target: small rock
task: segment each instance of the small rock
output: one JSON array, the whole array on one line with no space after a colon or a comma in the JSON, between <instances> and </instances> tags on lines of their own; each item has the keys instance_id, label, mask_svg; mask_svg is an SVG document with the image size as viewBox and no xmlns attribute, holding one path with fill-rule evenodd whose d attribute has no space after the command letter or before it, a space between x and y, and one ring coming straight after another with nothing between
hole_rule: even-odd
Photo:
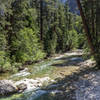
<instances>
[{"instance_id":1,"label":"small rock","mask_svg":"<svg viewBox=\"0 0 100 100\"><path fill-rule=\"evenodd\" d=\"M18 90L21 92L25 90L26 88L27 90L27 85L23 83L22 83L18 85L17 86Z\"/></svg>"},{"instance_id":2,"label":"small rock","mask_svg":"<svg viewBox=\"0 0 100 100\"><path fill-rule=\"evenodd\" d=\"M58 90L54 90L49 93L54 96L55 95L64 93L62 91Z\"/></svg>"},{"instance_id":3,"label":"small rock","mask_svg":"<svg viewBox=\"0 0 100 100\"><path fill-rule=\"evenodd\" d=\"M28 70L28 68L23 69L25 70L19 71L22 72L27 72Z\"/></svg>"},{"instance_id":4,"label":"small rock","mask_svg":"<svg viewBox=\"0 0 100 100\"><path fill-rule=\"evenodd\" d=\"M89 76L90 75L86 74L85 73L84 78L88 78Z\"/></svg>"},{"instance_id":5,"label":"small rock","mask_svg":"<svg viewBox=\"0 0 100 100\"><path fill-rule=\"evenodd\" d=\"M36 80L37 80L41 83L43 84L45 82L49 82L50 80L50 78L49 77L45 77L43 78L36 78Z\"/></svg>"}]
</instances>

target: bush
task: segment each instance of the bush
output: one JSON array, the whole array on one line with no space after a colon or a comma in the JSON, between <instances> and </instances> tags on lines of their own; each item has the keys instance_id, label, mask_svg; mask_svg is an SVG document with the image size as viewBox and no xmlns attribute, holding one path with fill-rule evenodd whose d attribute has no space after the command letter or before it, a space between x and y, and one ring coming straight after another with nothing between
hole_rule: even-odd
<instances>
[{"instance_id":1,"label":"bush","mask_svg":"<svg viewBox=\"0 0 100 100\"><path fill-rule=\"evenodd\" d=\"M0 72L4 72L8 70L9 70L9 69L11 66L9 57L9 53L7 51L7 43L6 38L4 33L6 33L1 31L0 34Z\"/></svg>"},{"instance_id":2,"label":"bush","mask_svg":"<svg viewBox=\"0 0 100 100\"><path fill-rule=\"evenodd\" d=\"M42 59L45 55L43 52L41 44L37 41L39 41L36 34L32 29L28 28L25 28L21 30L18 32L17 38L14 39L13 44L13 50L15 50L15 55L14 53L13 58L14 62L26 63L24 62L28 61L34 61Z\"/></svg>"},{"instance_id":3,"label":"bush","mask_svg":"<svg viewBox=\"0 0 100 100\"><path fill-rule=\"evenodd\" d=\"M78 35L76 31L74 30L72 30L68 32L68 38L67 42L69 49L73 49L78 47Z\"/></svg>"},{"instance_id":4,"label":"bush","mask_svg":"<svg viewBox=\"0 0 100 100\"><path fill-rule=\"evenodd\" d=\"M84 34L79 34L78 37L78 48L80 49L84 48L85 45L87 41Z\"/></svg>"},{"instance_id":5,"label":"bush","mask_svg":"<svg viewBox=\"0 0 100 100\"><path fill-rule=\"evenodd\" d=\"M11 66L10 61L8 57L6 57L6 55L4 51L0 51L0 72L4 72L10 69Z\"/></svg>"}]
</instances>

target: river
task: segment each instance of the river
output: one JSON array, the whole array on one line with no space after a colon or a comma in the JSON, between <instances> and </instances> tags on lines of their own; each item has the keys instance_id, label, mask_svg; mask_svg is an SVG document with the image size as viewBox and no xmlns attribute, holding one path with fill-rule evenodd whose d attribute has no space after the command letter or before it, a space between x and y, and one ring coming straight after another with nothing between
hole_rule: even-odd
<instances>
[{"instance_id":1,"label":"river","mask_svg":"<svg viewBox=\"0 0 100 100\"><path fill-rule=\"evenodd\" d=\"M37 90L27 92L19 93L12 95L8 96L0 97L0 100L56 100L56 96L59 97L59 95L63 94L64 90L63 91L63 86L66 86L66 82L63 81L63 80L65 77L66 76L72 75L72 73L77 72L78 69L79 71L80 66L76 65L79 64L79 63L84 61L82 57L82 51L80 50L75 50L77 51L68 52L62 55L55 57L49 58L51 59L45 60L43 61L33 65L27 66L28 67L28 71L25 71L23 75L21 71L21 73L17 73L13 75L9 74L4 74L0 76L0 79L7 79L16 81L21 80L26 78L29 79L35 79L39 78L48 77L52 80L55 80L50 82L49 82L45 84L40 88L35 89ZM61 79L62 81L60 82Z\"/></svg>"}]
</instances>

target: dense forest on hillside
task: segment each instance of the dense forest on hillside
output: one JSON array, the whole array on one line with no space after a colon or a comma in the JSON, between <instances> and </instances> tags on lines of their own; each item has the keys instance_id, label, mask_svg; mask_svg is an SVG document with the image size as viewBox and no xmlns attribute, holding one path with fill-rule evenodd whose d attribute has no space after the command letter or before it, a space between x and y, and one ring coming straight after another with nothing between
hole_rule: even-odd
<instances>
[{"instance_id":1,"label":"dense forest on hillside","mask_svg":"<svg viewBox=\"0 0 100 100\"><path fill-rule=\"evenodd\" d=\"M68 2L67 0L64 4L62 1L58 0L51 1L47 0L10 0L4 1L6 0L0 0L0 72L3 72L7 70L12 70L12 67L17 70L20 66L29 63L33 63L41 60L56 53L61 53L77 48L83 48L84 42L84 34L82 22L80 16L70 12Z\"/></svg>"}]
</instances>

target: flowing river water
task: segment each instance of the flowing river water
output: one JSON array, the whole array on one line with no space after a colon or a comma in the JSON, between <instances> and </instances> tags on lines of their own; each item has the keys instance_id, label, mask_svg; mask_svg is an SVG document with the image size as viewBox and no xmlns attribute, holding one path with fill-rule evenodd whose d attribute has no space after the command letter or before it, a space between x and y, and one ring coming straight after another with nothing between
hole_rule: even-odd
<instances>
[{"instance_id":1,"label":"flowing river water","mask_svg":"<svg viewBox=\"0 0 100 100\"><path fill-rule=\"evenodd\" d=\"M82 57L82 53L83 54L81 50L77 50L75 51L69 52L64 54L57 57L54 57L48 60L43 61L39 63L29 66L28 67L28 72L24 72L24 74L20 73L14 74L15 75L4 74L0 76L0 79L7 79L16 81L21 80L26 78L30 79L43 78L48 77L53 81L48 82L41 87L42 88L37 88L36 90L32 91L25 92L21 93L18 93L13 95L1 97L0 96L0 100L62 100L75 100L75 94L75 92L73 96L73 93L72 93L75 88L68 85L73 83L73 81L70 81L73 75L73 73L77 72L80 68L80 65L77 65L84 61ZM69 89L70 87L71 89L71 90ZM79 91L76 94L77 96L77 94ZM83 98L82 100L84 100Z\"/></svg>"}]
</instances>

